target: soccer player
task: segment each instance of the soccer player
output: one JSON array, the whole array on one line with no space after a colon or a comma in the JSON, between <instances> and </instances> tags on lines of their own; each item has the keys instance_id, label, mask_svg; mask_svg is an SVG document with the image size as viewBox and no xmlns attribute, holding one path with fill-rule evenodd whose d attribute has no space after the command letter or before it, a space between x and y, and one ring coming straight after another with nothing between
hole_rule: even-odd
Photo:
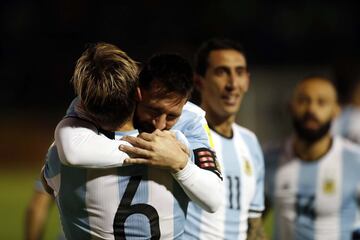
<instances>
[{"instance_id":1,"label":"soccer player","mask_svg":"<svg viewBox=\"0 0 360 240\"><path fill-rule=\"evenodd\" d=\"M68 239L82 239L86 237L101 237L111 239L137 238L168 239L181 238L187 203L190 198L210 211L217 210L217 196L207 197L206 188L221 192L221 182L218 176L210 171L201 169L189 161L188 153L181 144L176 141L170 132L157 130L150 134L145 132L141 133L139 138L131 139L140 147L125 149L129 151L134 150L136 158L131 160L138 161L139 157L149 159L148 164L162 168L143 165L131 165L123 166L124 159L128 158L127 154L118 150L119 144L128 145L123 141L115 141L125 134L111 129L112 124L104 124L100 125L102 121L78 120L90 115L85 112L91 110L82 101L88 98L80 90L91 91L91 85L85 86L76 82L77 77L81 77L81 81L88 79L103 84L97 93L102 93L104 89L108 90L107 79L96 79L102 76L109 77L98 73L90 77L86 75L96 70L96 66L80 67L88 61L94 61L100 66L118 67L110 61L105 63L100 61L98 52L90 56L86 53L78 62L77 68L81 74L77 76L75 70L74 81L75 88L80 97L74 108L75 112L70 109L68 116L58 125L55 135L57 148L51 147L48 154L48 163L45 169L45 177L50 186L54 189L62 219L63 228ZM182 106L178 109L177 104L184 104L189 94L179 94L179 89L170 89L165 96L165 115L172 113L165 120L175 123L181 112ZM131 130L131 117L126 118L125 111L121 110L121 104L114 110L120 101L109 101L111 105L102 104L100 108L90 108L100 111L96 114L104 114L108 111L123 112L122 116L126 123L120 130ZM163 55L152 60L168 63L167 68L173 69L174 65L187 66L183 59L175 55ZM111 91L112 84L108 93L121 92L118 96L122 104L126 103L132 99L122 93L130 86L119 85L123 91ZM164 91L164 86L152 83L151 88L156 93ZM180 76L181 89L186 90L187 85ZM116 74L120 71L114 71L110 79L121 79ZM143 90L138 91L138 100L142 98ZM161 103L159 96L155 95L148 100L158 99ZM154 113L154 109L150 108L149 112ZM162 64L160 70L165 68ZM116 115L110 117L117 119ZM97 101L98 104L105 101ZM91 114L92 118L97 115ZM106 136L115 140L107 139ZM133 65L129 63L124 66ZM180 72L185 70L180 68ZM191 82L191 78L186 81ZM189 71L191 76L191 67Z\"/></svg>"},{"instance_id":2,"label":"soccer player","mask_svg":"<svg viewBox=\"0 0 360 240\"><path fill-rule=\"evenodd\" d=\"M48 219L49 211L54 203L53 197L46 192L42 185L40 180L37 180L35 186L33 194L28 204L25 215L25 240L36 240L43 239L43 235L45 226ZM60 240L64 240L65 238L61 232L57 239Z\"/></svg>"},{"instance_id":3,"label":"soccer player","mask_svg":"<svg viewBox=\"0 0 360 240\"><path fill-rule=\"evenodd\" d=\"M201 106L206 112L206 118L211 129L211 134L224 179L223 183L225 190L219 210L215 213L209 213L204 211L195 204L191 203L188 210L185 239L264 239L261 220L261 214L264 209L264 169L263 156L257 139L254 133L235 123L235 117L240 107L241 101L248 89L250 79L245 54L241 45L235 41L222 39L211 39L203 44L198 50L195 61L195 79L201 95ZM207 164L205 156L199 159L200 164Z\"/></svg>"},{"instance_id":4,"label":"soccer player","mask_svg":"<svg viewBox=\"0 0 360 240\"><path fill-rule=\"evenodd\" d=\"M266 152L265 156L266 170L266 190L275 212L275 239L304 239L308 240L319 239L351 239L352 233L359 209L360 191L360 148L352 143L340 137L330 135L330 128L332 120L337 116L339 109L335 87L329 79L321 76L310 76L299 82L295 88L290 105L295 133L281 148L274 148Z\"/></svg>"}]
</instances>

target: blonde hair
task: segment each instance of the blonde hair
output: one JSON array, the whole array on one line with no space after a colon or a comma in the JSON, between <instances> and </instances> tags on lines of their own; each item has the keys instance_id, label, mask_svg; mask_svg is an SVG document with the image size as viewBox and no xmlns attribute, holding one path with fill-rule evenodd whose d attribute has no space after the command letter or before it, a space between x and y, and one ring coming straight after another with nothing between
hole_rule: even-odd
<instances>
[{"instance_id":1,"label":"blonde hair","mask_svg":"<svg viewBox=\"0 0 360 240\"><path fill-rule=\"evenodd\" d=\"M123 51L118 48L114 45L106 43L98 43L89 47L85 51L77 61L72 81L75 92L80 98L85 110L89 112L96 120L105 125L117 126L131 117L134 111L136 102L135 97L138 75L138 68L137 63L133 60Z\"/></svg>"}]
</instances>

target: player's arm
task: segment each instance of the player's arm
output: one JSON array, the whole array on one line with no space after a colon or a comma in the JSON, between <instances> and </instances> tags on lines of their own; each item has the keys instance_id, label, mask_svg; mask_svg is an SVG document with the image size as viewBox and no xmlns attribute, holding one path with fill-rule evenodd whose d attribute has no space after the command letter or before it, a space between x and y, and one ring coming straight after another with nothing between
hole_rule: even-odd
<instances>
[{"instance_id":1,"label":"player's arm","mask_svg":"<svg viewBox=\"0 0 360 240\"><path fill-rule=\"evenodd\" d=\"M223 194L224 189L223 188L222 179L212 172L201 168L196 165L192 162L188 160L186 167L182 170L174 174L173 173L174 177L181 186L191 200L197 204L202 208L207 211L213 213L219 208Z\"/></svg>"},{"instance_id":2,"label":"player's arm","mask_svg":"<svg viewBox=\"0 0 360 240\"><path fill-rule=\"evenodd\" d=\"M185 106L181 118L174 127L174 129L179 130L184 134L189 143L191 150L191 155L192 163L187 174L183 173L182 175L178 176L184 186L187 186L184 189L190 198L200 206L205 209L204 207L204 203L211 204L211 206L220 206L222 195L223 197L224 185L223 187L221 172L218 165L215 152L212 150L214 146L212 141L209 128L205 117L205 113L201 108L189 102Z\"/></svg>"},{"instance_id":3,"label":"player's arm","mask_svg":"<svg viewBox=\"0 0 360 240\"><path fill-rule=\"evenodd\" d=\"M58 125L55 131L55 142L61 162L65 165L88 168L109 168L122 166L124 158L128 158L128 155L119 150L119 144L129 144L123 141L113 140L106 137L99 135L95 126L88 122L75 118L64 118Z\"/></svg>"},{"instance_id":4,"label":"player's arm","mask_svg":"<svg viewBox=\"0 0 360 240\"><path fill-rule=\"evenodd\" d=\"M46 191L39 186L34 191L33 195L28 205L26 210L25 221L25 240L36 240L41 239L43 234L50 207L53 205L53 200L52 196L45 192ZM40 180L38 185L41 185Z\"/></svg>"},{"instance_id":5,"label":"player's arm","mask_svg":"<svg viewBox=\"0 0 360 240\"><path fill-rule=\"evenodd\" d=\"M207 211L211 212L215 212L220 205L223 188L221 178L212 172L201 168L195 165L191 160L188 153L184 148L182 144L178 142L170 132L157 130L151 134L147 133L141 133L138 138L127 136L123 139L131 143L134 147L125 146L121 146L122 150L135 157L126 159L126 163L135 164L144 164L169 169L172 173L174 177L186 193L190 199Z\"/></svg>"},{"instance_id":6,"label":"player's arm","mask_svg":"<svg viewBox=\"0 0 360 240\"><path fill-rule=\"evenodd\" d=\"M187 103L187 112L183 114L184 118L179 124L178 129L183 132L190 145L192 156L192 161L188 172L184 171L178 177L181 181L185 191L190 198L196 203L203 208L206 209L204 204L211 204L214 211L220 206L224 190L221 172L216 158L216 154L213 150L213 144L210 131L205 118L205 112L197 106Z\"/></svg>"},{"instance_id":7,"label":"player's arm","mask_svg":"<svg viewBox=\"0 0 360 240\"><path fill-rule=\"evenodd\" d=\"M248 221L248 228L247 239L250 240L266 240L267 238L265 234L261 216L256 218L249 218Z\"/></svg>"}]
</instances>

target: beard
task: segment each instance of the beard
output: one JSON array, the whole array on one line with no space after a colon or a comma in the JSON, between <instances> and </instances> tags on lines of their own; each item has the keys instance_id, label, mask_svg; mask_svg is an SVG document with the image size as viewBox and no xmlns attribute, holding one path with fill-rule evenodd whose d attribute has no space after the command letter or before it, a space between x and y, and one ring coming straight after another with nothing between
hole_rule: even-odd
<instances>
[{"instance_id":1,"label":"beard","mask_svg":"<svg viewBox=\"0 0 360 240\"><path fill-rule=\"evenodd\" d=\"M316 117L311 114L306 114L305 116L299 119L294 117L293 119L293 123L294 129L298 137L303 140L309 143L313 143L317 141L323 137L329 132L331 125L331 119L330 119L326 122L320 125L320 127L316 129L310 129L305 127L305 122L308 120L313 120L319 122Z\"/></svg>"}]
</instances>

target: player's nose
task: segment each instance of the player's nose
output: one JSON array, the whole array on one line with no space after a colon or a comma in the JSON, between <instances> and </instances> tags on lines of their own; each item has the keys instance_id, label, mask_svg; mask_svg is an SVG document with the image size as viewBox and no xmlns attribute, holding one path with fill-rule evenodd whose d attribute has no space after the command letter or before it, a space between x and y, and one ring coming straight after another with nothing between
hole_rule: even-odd
<instances>
[{"instance_id":1,"label":"player's nose","mask_svg":"<svg viewBox=\"0 0 360 240\"><path fill-rule=\"evenodd\" d=\"M163 114L157 117L157 118L153 120L153 124L156 129L163 130L166 128L166 114Z\"/></svg>"},{"instance_id":2,"label":"player's nose","mask_svg":"<svg viewBox=\"0 0 360 240\"><path fill-rule=\"evenodd\" d=\"M318 104L317 106L316 102L312 101L307 105L307 112L311 114L314 114L318 112Z\"/></svg>"},{"instance_id":3,"label":"player's nose","mask_svg":"<svg viewBox=\"0 0 360 240\"><path fill-rule=\"evenodd\" d=\"M235 72L230 71L232 72L229 72L227 79L226 85L226 89L229 91L233 90L234 89L239 85L239 81L238 77Z\"/></svg>"}]
</instances>

